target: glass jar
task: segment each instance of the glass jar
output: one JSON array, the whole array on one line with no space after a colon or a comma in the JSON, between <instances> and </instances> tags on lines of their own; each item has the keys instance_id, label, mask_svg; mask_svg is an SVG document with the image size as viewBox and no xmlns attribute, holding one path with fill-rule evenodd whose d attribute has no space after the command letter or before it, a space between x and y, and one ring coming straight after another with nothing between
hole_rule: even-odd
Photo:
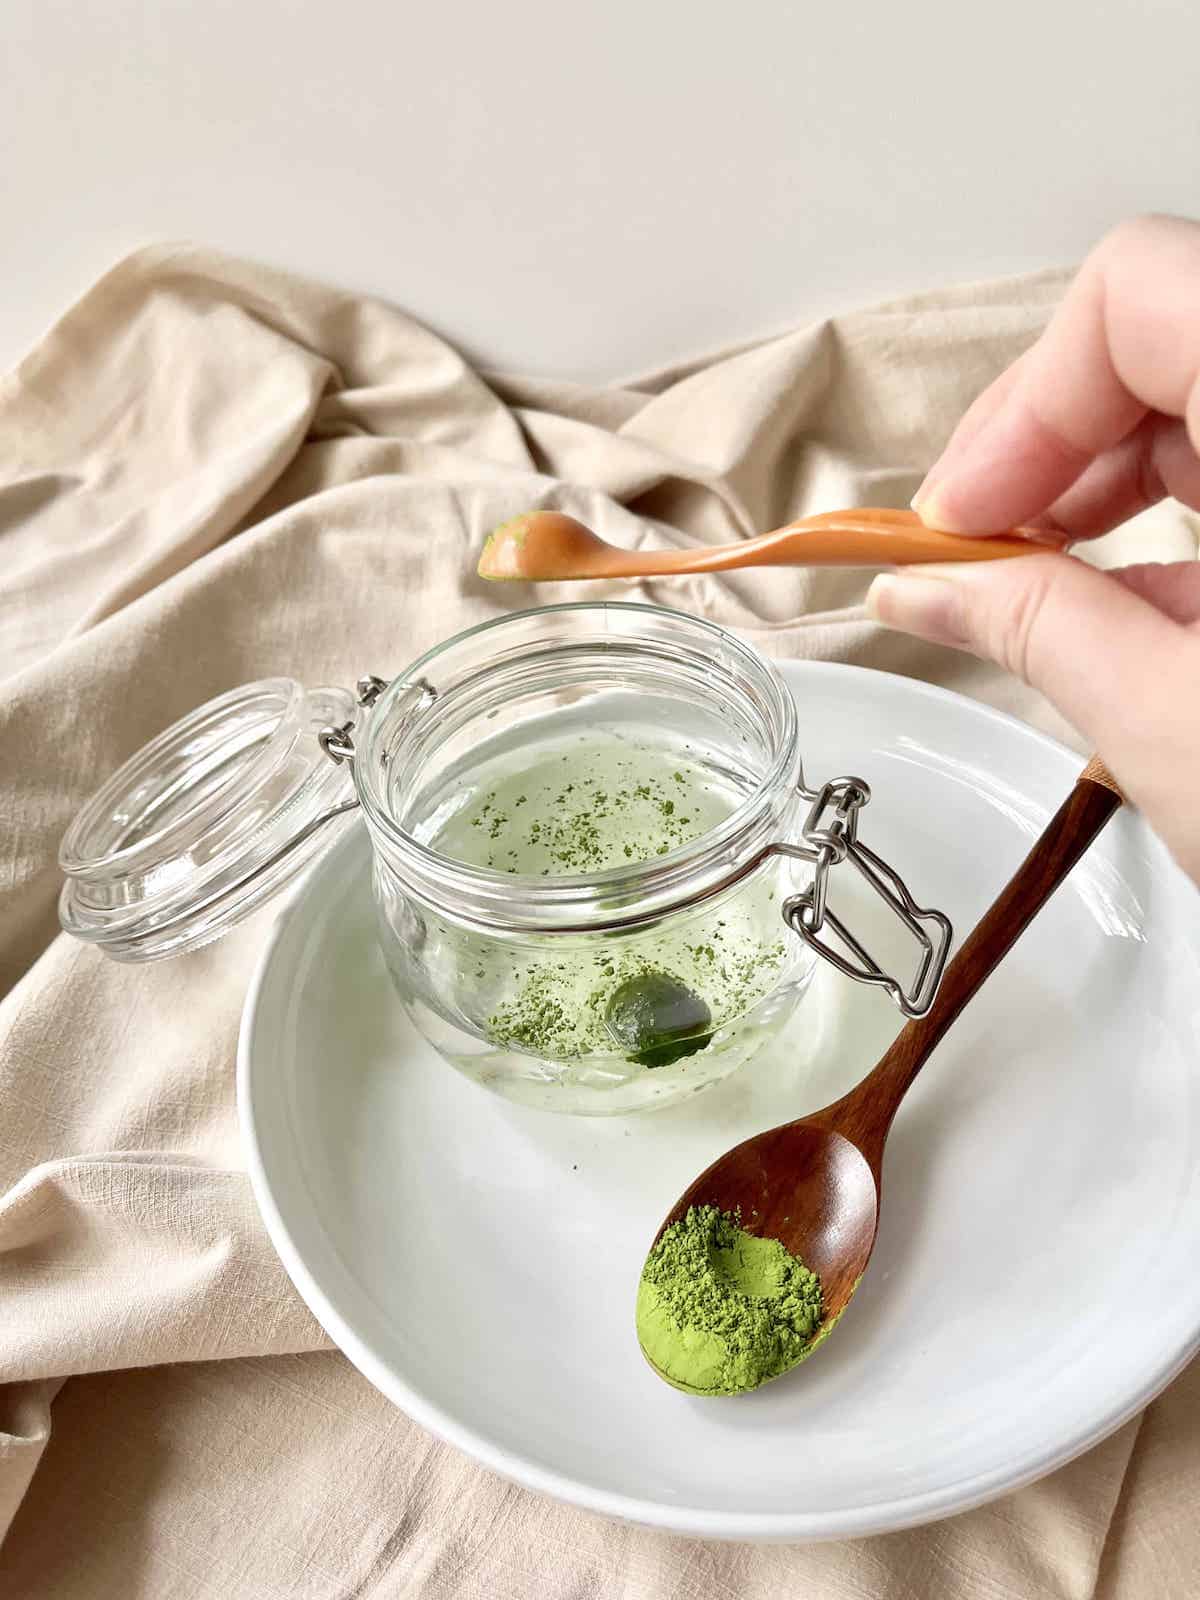
<instances>
[{"instance_id":1,"label":"glass jar","mask_svg":"<svg viewBox=\"0 0 1200 1600\"><path fill-rule=\"evenodd\" d=\"M855 978L885 987L910 1016L928 1007L945 959L950 925L916 906L896 876L857 841L857 815L870 793L857 778L804 788L794 699L770 663L720 627L676 612L630 604L580 604L514 614L467 631L430 651L392 683L364 678L357 696L276 679L232 691L180 721L125 764L82 811L63 840L62 926L124 961L150 960L206 944L288 882L361 813L373 846L373 881L382 954L403 1002L427 1040L461 1072L513 1100L551 1110L604 1115L666 1105L728 1076L782 1027L808 988L819 952ZM827 872L849 858L906 923L925 951L910 989L884 974L825 904Z\"/></svg>"},{"instance_id":2,"label":"glass jar","mask_svg":"<svg viewBox=\"0 0 1200 1600\"><path fill-rule=\"evenodd\" d=\"M394 686L380 696L355 754L355 774L374 845L374 879L384 957L413 1019L440 1053L473 1078L524 1104L576 1112L627 1112L668 1102L712 1084L748 1060L788 1017L811 979L815 957L781 924L780 906L812 876L809 866L772 854L741 875L771 842L794 835L799 811L797 713L791 694L765 659L726 632L692 618L646 607L585 605L522 614L486 624L429 652L409 672L432 687ZM694 1017L695 1031L664 1040L654 999L665 992ZM648 1013L623 1030L622 1001ZM715 825L693 832L696 813L707 813ZM454 857L444 851L448 834L464 842ZM478 839L475 866L462 859Z\"/></svg>"}]
</instances>

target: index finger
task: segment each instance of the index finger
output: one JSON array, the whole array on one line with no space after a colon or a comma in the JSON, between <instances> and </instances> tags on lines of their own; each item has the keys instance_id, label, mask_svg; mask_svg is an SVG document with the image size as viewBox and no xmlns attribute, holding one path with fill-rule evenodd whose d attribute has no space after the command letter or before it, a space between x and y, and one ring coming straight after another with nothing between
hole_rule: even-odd
<instances>
[{"instance_id":1,"label":"index finger","mask_svg":"<svg viewBox=\"0 0 1200 1600\"><path fill-rule=\"evenodd\" d=\"M956 436L919 495L916 506L927 523L952 531L968 532L1027 523L1049 507L1095 459L1121 441L1152 411L1186 420L1193 444L1200 449L1200 224L1179 218L1149 217L1119 226L1090 254L1039 342L1021 359L1019 376L1004 387L999 405L981 407L987 418L963 443Z\"/></svg>"}]
</instances>

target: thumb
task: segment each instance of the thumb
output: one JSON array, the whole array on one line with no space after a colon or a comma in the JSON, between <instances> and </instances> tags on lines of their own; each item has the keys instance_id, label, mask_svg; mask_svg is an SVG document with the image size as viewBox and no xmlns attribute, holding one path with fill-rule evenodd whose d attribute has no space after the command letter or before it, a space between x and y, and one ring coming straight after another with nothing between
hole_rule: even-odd
<instances>
[{"instance_id":1,"label":"thumb","mask_svg":"<svg viewBox=\"0 0 1200 1600\"><path fill-rule=\"evenodd\" d=\"M1177 853L1196 852L1169 820L1182 810L1179 796L1200 792L1200 738L1197 733L1196 685L1200 682L1200 636L1160 612L1134 589L1071 557L1056 553L1002 561L908 568L876 577L867 596L867 613L888 626L990 658L1042 692L1103 756L1127 793L1139 804Z\"/></svg>"}]
</instances>

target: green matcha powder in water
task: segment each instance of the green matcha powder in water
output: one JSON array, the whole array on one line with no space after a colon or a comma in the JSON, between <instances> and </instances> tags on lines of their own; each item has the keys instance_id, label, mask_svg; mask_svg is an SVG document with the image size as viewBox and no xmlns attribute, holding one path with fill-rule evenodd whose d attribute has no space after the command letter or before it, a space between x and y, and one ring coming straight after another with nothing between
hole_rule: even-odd
<instances>
[{"instance_id":1,"label":"green matcha powder in water","mask_svg":"<svg viewBox=\"0 0 1200 1600\"><path fill-rule=\"evenodd\" d=\"M492 985L499 991L487 1019L487 1034L498 1045L557 1061L608 1058L644 1072L686 1063L706 1048L716 1031L749 1012L773 989L787 954L782 939L763 940L763 931L779 927L773 895L765 885L747 891L723 913L635 943L602 940L505 971L502 953L483 950L471 975L484 993ZM462 862L514 875L548 878L596 874L649 861L678 849L722 823L741 799L679 749L655 749L613 731L594 729L587 734L547 742L515 762L498 764L464 804L436 819L427 834L438 851Z\"/></svg>"},{"instance_id":2,"label":"green matcha powder in water","mask_svg":"<svg viewBox=\"0 0 1200 1600\"><path fill-rule=\"evenodd\" d=\"M683 1218L669 1225L651 1250L639 1286L636 1315L638 1338L645 1355L660 1375L680 1390L699 1395L731 1395L751 1390L789 1370L813 1351L829 1328L818 1330L823 1312L820 1279L777 1240L754 1236L741 1227L738 1216L709 1205L689 1209Z\"/></svg>"}]
</instances>

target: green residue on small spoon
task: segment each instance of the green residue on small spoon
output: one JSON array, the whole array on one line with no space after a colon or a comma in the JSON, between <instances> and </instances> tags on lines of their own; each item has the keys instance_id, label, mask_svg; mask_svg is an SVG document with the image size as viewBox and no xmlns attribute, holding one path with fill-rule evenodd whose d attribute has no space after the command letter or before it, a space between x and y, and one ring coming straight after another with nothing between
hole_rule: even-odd
<instances>
[{"instance_id":1,"label":"green residue on small spoon","mask_svg":"<svg viewBox=\"0 0 1200 1600\"><path fill-rule=\"evenodd\" d=\"M504 562L501 552L510 550L519 552L527 537L530 513L521 513L496 526L485 537L477 565L477 574L490 582L520 581L521 573L503 570Z\"/></svg>"},{"instance_id":2,"label":"green residue on small spoon","mask_svg":"<svg viewBox=\"0 0 1200 1600\"><path fill-rule=\"evenodd\" d=\"M737 1394L751 1390L798 1365L827 1336L834 1322L822 1327L823 1303L819 1278L777 1240L755 1236L743 1229L736 1215L707 1205L690 1208L683 1218L668 1225L648 1255L639 1287L636 1314L639 1343L649 1362L664 1380L687 1393L708 1396Z\"/></svg>"},{"instance_id":3,"label":"green residue on small spoon","mask_svg":"<svg viewBox=\"0 0 1200 1600\"><path fill-rule=\"evenodd\" d=\"M489 532L484 541L485 550L501 537L506 538L518 547L524 542L528 532L528 519L531 514L527 512L516 515L499 524Z\"/></svg>"}]
</instances>

